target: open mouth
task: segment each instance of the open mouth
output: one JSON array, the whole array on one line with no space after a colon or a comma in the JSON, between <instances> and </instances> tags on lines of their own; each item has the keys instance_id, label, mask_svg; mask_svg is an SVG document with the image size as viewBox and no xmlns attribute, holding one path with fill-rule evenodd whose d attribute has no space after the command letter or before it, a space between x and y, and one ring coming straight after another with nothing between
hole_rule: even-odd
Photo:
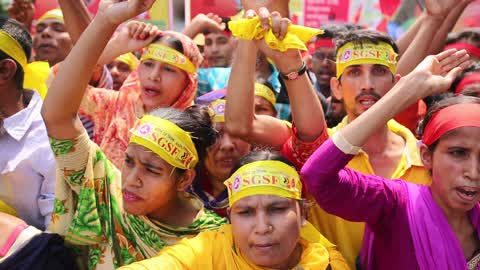
<instances>
[{"instance_id":1,"label":"open mouth","mask_svg":"<svg viewBox=\"0 0 480 270\"><path fill-rule=\"evenodd\" d=\"M479 193L477 189L474 189L466 187L458 187L455 189L461 198L467 201L471 201L475 199L478 194Z\"/></svg>"},{"instance_id":2,"label":"open mouth","mask_svg":"<svg viewBox=\"0 0 480 270\"><path fill-rule=\"evenodd\" d=\"M157 90L152 88L145 87L144 89L144 93L148 96L153 97L155 97L161 94L160 91Z\"/></svg>"},{"instance_id":3,"label":"open mouth","mask_svg":"<svg viewBox=\"0 0 480 270\"><path fill-rule=\"evenodd\" d=\"M123 190L122 192L124 201L127 202L134 202L143 200L142 198L133 193L126 190Z\"/></svg>"}]
</instances>

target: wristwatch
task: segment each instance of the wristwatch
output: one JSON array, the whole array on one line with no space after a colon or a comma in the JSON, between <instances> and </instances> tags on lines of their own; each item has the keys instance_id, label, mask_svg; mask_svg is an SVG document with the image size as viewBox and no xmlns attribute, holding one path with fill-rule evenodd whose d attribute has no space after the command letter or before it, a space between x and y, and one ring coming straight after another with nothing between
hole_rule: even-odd
<instances>
[{"instance_id":1,"label":"wristwatch","mask_svg":"<svg viewBox=\"0 0 480 270\"><path fill-rule=\"evenodd\" d=\"M281 72L279 73L281 78L285 80L293 80L297 79L297 78L305 73L307 69L306 64L303 60L303 62L301 67L299 70L295 71L285 74L281 73Z\"/></svg>"}]
</instances>

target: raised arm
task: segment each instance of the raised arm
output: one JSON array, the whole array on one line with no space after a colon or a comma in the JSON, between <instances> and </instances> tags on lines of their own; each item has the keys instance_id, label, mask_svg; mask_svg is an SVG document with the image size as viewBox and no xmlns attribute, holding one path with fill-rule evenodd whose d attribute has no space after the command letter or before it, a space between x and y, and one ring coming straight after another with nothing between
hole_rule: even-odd
<instances>
[{"instance_id":1,"label":"raised arm","mask_svg":"<svg viewBox=\"0 0 480 270\"><path fill-rule=\"evenodd\" d=\"M462 68L466 68L470 64L469 57L465 50L457 51L453 49L441 53L434 56L429 56L416 67L411 73L404 77L383 97L368 110L339 132L347 142L354 146L360 146L364 144L370 136L379 128L387 123L387 121L416 101L432 94L444 91L448 88L456 76L461 72ZM414 89L417 91L410 91Z\"/></svg>"},{"instance_id":2,"label":"raised arm","mask_svg":"<svg viewBox=\"0 0 480 270\"><path fill-rule=\"evenodd\" d=\"M119 2L114 0L104 0L100 3L98 13L90 25L89 25L65 60L61 68L52 83L42 108L42 113L49 135L54 138L61 139L68 139L75 138L84 131L81 123L77 116L77 112L91 76L93 70L101 53L117 26L124 21L133 17L150 8L155 0L132 0Z\"/></svg>"},{"instance_id":3,"label":"raised arm","mask_svg":"<svg viewBox=\"0 0 480 270\"><path fill-rule=\"evenodd\" d=\"M85 30L92 20L91 16L85 5L83 0L59 0L58 2L62 11L64 18L65 22L65 26L68 32L74 45L77 42L84 30Z\"/></svg>"}]
</instances>

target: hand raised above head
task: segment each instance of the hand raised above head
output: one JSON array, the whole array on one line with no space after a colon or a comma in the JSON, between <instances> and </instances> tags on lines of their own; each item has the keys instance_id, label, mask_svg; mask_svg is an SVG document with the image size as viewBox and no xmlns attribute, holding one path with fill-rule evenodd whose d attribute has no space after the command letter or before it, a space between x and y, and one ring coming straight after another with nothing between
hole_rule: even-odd
<instances>
[{"instance_id":1,"label":"hand raised above head","mask_svg":"<svg viewBox=\"0 0 480 270\"><path fill-rule=\"evenodd\" d=\"M96 16L102 16L106 19L113 24L119 24L140 14L150 9L156 0L101 0L98 11Z\"/></svg>"},{"instance_id":2,"label":"hand raised above head","mask_svg":"<svg viewBox=\"0 0 480 270\"><path fill-rule=\"evenodd\" d=\"M414 76L423 80L423 88L418 90L423 91L422 97L424 97L447 90L456 77L461 71L463 69L467 68L471 63L469 56L465 50L456 51L456 49L451 49L438 54L426 57L408 76Z\"/></svg>"}]
</instances>

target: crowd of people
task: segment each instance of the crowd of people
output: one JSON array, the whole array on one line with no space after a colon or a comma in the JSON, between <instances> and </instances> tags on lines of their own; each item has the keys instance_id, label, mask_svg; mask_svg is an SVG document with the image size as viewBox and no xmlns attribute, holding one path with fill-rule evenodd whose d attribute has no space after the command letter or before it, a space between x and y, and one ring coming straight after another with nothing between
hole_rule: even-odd
<instances>
[{"instance_id":1,"label":"crowd of people","mask_svg":"<svg viewBox=\"0 0 480 270\"><path fill-rule=\"evenodd\" d=\"M270 1L242 0L243 12L229 19L212 14L197 14L182 32L166 31L133 18L153 7L155 0L102 0L94 18L81 0L58 0L60 8L48 11L32 24L34 5L25 0L13 0L8 17L0 19L0 269L322 269L420 269L471 270L480 268L480 33L477 28L451 32L463 11L473 0L426 0L424 11L402 37L394 41L389 35L352 24L327 24L318 29L293 24L289 19L288 0Z\"/></svg>"}]
</instances>

